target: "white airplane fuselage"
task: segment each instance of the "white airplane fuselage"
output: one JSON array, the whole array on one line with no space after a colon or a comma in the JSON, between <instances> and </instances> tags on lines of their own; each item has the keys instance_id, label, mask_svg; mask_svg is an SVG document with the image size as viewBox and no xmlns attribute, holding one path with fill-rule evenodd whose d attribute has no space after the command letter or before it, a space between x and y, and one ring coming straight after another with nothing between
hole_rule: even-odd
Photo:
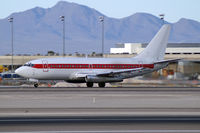
<instances>
[{"instance_id":1,"label":"white airplane fuselage","mask_svg":"<svg viewBox=\"0 0 200 133\"><path fill-rule=\"evenodd\" d=\"M26 63L27 65L20 67L16 72L21 74L20 75L26 78L29 78L41 80L64 80L73 82L85 82L85 79L78 78L77 74L81 73L84 78L84 74L91 75L97 74L100 73L106 73L113 72L121 70L126 70L138 68L144 68L145 72L146 73L154 71L159 69L165 66L166 65L155 65L154 63L142 60L143 59L125 58L78 58L74 57L74 58L61 57L59 58L47 58L30 61L31 62ZM141 69L140 73L128 74L123 74L122 78L138 76L143 74ZM28 66L29 63L30 66Z\"/></svg>"}]
</instances>

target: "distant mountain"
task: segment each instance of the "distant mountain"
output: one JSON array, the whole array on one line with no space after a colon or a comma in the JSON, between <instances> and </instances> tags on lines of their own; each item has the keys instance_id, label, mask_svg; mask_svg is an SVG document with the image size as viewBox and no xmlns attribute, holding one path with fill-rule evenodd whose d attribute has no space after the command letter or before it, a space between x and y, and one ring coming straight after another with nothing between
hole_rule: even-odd
<instances>
[{"instance_id":1,"label":"distant mountain","mask_svg":"<svg viewBox=\"0 0 200 133\"><path fill-rule=\"evenodd\" d=\"M51 8L46 9L38 7L23 12L13 13L8 17L14 17L14 48L15 54L35 54L40 53L45 54L49 51L52 50L59 53L62 53L62 23L59 18L61 15L65 15L66 21L66 52L69 53L79 52L80 53L89 53L93 52L93 51L97 53L101 51L101 24L99 21L99 16L105 16L105 48L106 52L109 52L109 48L114 47L114 43L135 42L149 42L159 29L162 25L163 22L157 17L150 14L144 13L137 13L127 17L119 19L112 18L108 17L92 8L74 3L70 3L61 1ZM200 42L200 22L182 18L177 22L172 24L172 30L169 42ZM0 54L2 55L10 53L11 45L11 39L10 24L6 18L0 20Z\"/></svg>"},{"instance_id":2,"label":"distant mountain","mask_svg":"<svg viewBox=\"0 0 200 133\"><path fill-rule=\"evenodd\" d=\"M183 42L190 43L200 43L200 23L196 21L188 19L183 18L178 21L178 22L173 24L172 29L172 33L170 37L170 41L173 42L181 42L185 43Z\"/></svg>"}]
</instances>

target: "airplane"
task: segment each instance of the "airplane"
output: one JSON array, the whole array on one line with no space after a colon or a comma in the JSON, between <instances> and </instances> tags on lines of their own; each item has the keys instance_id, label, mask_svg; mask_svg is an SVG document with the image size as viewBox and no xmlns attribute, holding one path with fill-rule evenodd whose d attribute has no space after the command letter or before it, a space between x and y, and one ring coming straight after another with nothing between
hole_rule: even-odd
<instances>
[{"instance_id":1,"label":"airplane","mask_svg":"<svg viewBox=\"0 0 200 133\"><path fill-rule=\"evenodd\" d=\"M171 27L170 24L164 24L161 28L143 51L134 57L128 58L85 58L69 57L45 58L33 60L26 63L15 71L18 75L30 79L30 81L34 81L34 87L38 87L39 80L63 80L67 82L74 83L86 83L87 87L93 87L94 83L98 83L98 87L105 87L106 83L117 82L122 82L124 79L142 75L156 71L165 67L171 62L174 62L180 59L163 60L164 58L165 52L167 45Z\"/></svg>"}]
</instances>

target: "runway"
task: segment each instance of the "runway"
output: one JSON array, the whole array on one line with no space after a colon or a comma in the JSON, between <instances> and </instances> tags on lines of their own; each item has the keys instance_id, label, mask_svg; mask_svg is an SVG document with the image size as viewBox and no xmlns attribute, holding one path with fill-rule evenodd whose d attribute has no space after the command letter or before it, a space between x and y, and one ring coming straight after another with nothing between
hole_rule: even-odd
<instances>
[{"instance_id":1,"label":"runway","mask_svg":"<svg viewBox=\"0 0 200 133\"><path fill-rule=\"evenodd\" d=\"M132 133L130 132L139 133L199 133L200 131L200 126L199 128L200 122L198 121L186 120L182 121L166 120L161 120L157 121L151 120L148 121L144 120L135 120L123 121L119 120L113 121L104 121L106 120L98 121L99 120L90 121L84 120L86 121L72 121L68 120L58 121L56 119L51 121L45 120L47 121L35 121L30 119L30 122L0 123L0 131L5 133L6 132L11 132L15 131L19 132L23 132L46 133Z\"/></svg>"},{"instance_id":2,"label":"runway","mask_svg":"<svg viewBox=\"0 0 200 133\"><path fill-rule=\"evenodd\" d=\"M100 133L107 132L149 132L147 133L156 132L191 132L200 132L200 88L169 88L163 87L159 88L149 87L108 88L37 88L15 87L0 87L0 131L21 131L41 132L43 131L47 132L51 131L58 132L58 131L65 132L96 132Z\"/></svg>"},{"instance_id":3,"label":"runway","mask_svg":"<svg viewBox=\"0 0 200 133\"><path fill-rule=\"evenodd\" d=\"M16 124L6 124L0 125L0 131L6 133L4 132L9 132L16 131L21 132L48 133L132 133L130 132L139 133L198 133L200 132L199 123L197 122L190 122L192 121L184 122L155 122L151 121L147 122L144 121L140 122L115 122L111 123L105 122L98 122L88 123L90 122L83 123L79 122L75 123L66 122L58 123L54 122L50 123L32 123L26 124L22 123Z\"/></svg>"},{"instance_id":4,"label":"runway","mask_svg":"<svg viewBox=\"0 0 200 133\"><path fill-rule=\"evenodd\" d=\"M93 108L112 108L116 109L117 108L121 109L126 108L131 109L129 108L138 109L157 109L161 108L161 109L165 108L172 109L200 109L200 88L152 88L147 88L0 88L0 108L32 108L43 109L48 108L61 109L80 108L78 109Z\"/></svg>"},{"instance_id":5,"label":"runway","mask_svg":"<svg viewBox=\"0 0 200 133\"><path fill-rule=\"evenodd\" d=\"M159 91L180 91L178 92L183 91L185 92L190 91L200 91L200 87L165 87L167 86L161 87L154 86L146 87L148 86L142 87L107 87L103 88L95 87L90 88L86 87L41 87L35 88L35 87L17 86L0 86L0 92L33 92L39 92L43 91L50 92L68 91L70 92L74 91L74 92L78 91L85 92L91 91L89 92L96 91L103 91L107 92L112 91L110 92L115 91L113 92L122 91L156 91L156 92Z\"/></svg>"}]
</instances>

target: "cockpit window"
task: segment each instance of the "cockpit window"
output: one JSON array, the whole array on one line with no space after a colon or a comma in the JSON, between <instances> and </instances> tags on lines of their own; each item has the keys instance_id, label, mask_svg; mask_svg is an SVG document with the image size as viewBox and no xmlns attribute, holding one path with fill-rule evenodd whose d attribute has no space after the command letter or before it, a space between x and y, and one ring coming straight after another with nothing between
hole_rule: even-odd
<instances>
[{"instance_id":1,"label":"cockpit window","mask_svg":"<svg viewBox=\"0 0 200 133\"><path fill-rule=\"evenodd\" d=\"M33 67L35 65L31 63L27 63L25 64L24 65L24 66Z\"/></svg>"},{"instance_id":2,"label":"cockpit window","mask_svg":"<svg viewBox=\"0 0 200 133\"><path fill-rule=\"evenodd\" d=\"M29 64L24 64L24 66L29 66Z\"/></svg>"}]
</instances>

